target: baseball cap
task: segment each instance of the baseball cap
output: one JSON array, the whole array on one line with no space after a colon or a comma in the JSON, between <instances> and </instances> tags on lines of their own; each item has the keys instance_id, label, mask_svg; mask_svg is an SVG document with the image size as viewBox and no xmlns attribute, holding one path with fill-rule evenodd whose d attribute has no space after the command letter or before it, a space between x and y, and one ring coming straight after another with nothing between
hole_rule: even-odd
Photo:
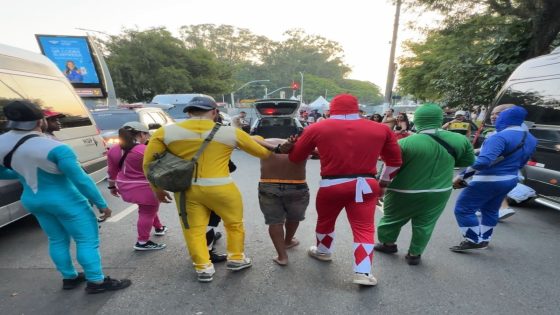
<instances>
[{"instance_id":1,"label":"baseball cap","mask_svg":"<svg viewBox=\"0 0 560 315\"><path fill-rule=\"evenodd\" d=\"M461 110L457 111L456 110L455 117L457 117L459 115L465 116L466 114L466 112Z\"/></svg>"},{"instance_id":2,"label":"baseball cap","mask_svg":"<svg viewBox=\"0 0 560 315\"><path fill-rule=\"evenodd\" d=\"M3 111L5 116L8 121L6 127L6 128L11 129L30 130L34 129L37 125L37 121L43 119L44 115L43 111L40 106L36 104L26 100L16 100L18 101L13 101L4 106Z\"/></svg>"},{"instance_id":3,"label":"baseball cap","mask_svg":"<svg viewBox=\"0 0 560 315\"><path fill-rule=\"evenodd\" d=\"M209 110L216 109L217 105L215 101L212 97L208 96L196 96L189 101L183 110L183 112L188 112L186 111L190 108L198 108L204 110Z\"/></svg>"},{"instance_id":4,"label":"baseball cap","mask_svg":"<svg viewBox=\"0 0 560 315\"><path fill-rule=\"evenodd\" d=\"M124 124L122 127L125 128L127 127L136 131L145 132L149 132L149 130L146 126L146 125L140 122L135 121L131 121Z\"/></svg>"},{"instance_id":5,"label":"baseball cap","mask_svg":"<svg viewBox=\"0 0 560 315\"><path fill-rule=\"evenodd\" d=\"M45 118L60 118L65 117L65 115L61 113L55 111L49 110L48 109L43 111Z\"/></svg>"}]
</instances>

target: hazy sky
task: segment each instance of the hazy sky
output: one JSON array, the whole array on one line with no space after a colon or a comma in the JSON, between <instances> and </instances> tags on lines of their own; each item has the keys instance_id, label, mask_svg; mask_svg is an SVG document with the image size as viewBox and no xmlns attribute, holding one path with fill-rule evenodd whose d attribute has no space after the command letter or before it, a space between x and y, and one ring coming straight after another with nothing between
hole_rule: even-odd
<instances>
[{"instance_id":1,"label":"hazy sky","mask_svg":"<svg viewBox=\"0 0 560 315\"><path fill-rule=\"evenodd\" d=\"M274 40L281 40L283 31L294 28L302 28L306 33L320 35L340 43L345 51L345 62L351 66L352 72L349 77L355 79L371 81L380 86L383 90L385 86L391 36L395 9L390 0L356 0L334 1L293 0L271 1L241 0L234 1L220 0L158 0L99 0L95 1L83 0L79 1L61 0L10 0L9 5L3 5L0 11L0 43L40 52L34 34L85 35L84 31L75 28L85 28L97 30L116 35L124 28L135 28L144 29L163 25L176 35L180 26L205 23L224 24L250 29L253 33L266 36ZM430 22L428 16L402 12L399 44L406 39L420 36L404 27L407 22L422 20L424 24Z\"/></svg>"}]
</instances>

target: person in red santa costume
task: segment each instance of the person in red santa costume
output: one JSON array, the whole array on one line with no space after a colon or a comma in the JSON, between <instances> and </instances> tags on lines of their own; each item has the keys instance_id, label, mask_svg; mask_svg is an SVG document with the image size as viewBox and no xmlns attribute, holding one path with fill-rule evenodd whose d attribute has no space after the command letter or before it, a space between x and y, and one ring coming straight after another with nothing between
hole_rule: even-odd
<instances>
[{"instance_id":1,"label":"person in red santa costume","mask_svg":"<svg viewBox=\"0 0 560 315\"><path fill-rule=\"evenodd\" d=\"M377 281L371 273L374 242L374 215L377 199L383 194L383 190L402 163L400 150L394 133L386 125L369 120L362 119L359 115L359 107L357 98L349 94L339 94L330 103L330 117L306 128L299 138L292 138L289 144L282 147L283 152L289 151L289 159L295 163L303 162L316 147L320 155L322 178L316 201L318 217L316 228L316 245L307 250L310 256L322 261L330 261L332 254L336 219L344 207L351 226L354 242L354 283L362 285L376 285ZM385 165L379 184L375 178L377 161L380 155Z\"/></svg>"}]
</instances>

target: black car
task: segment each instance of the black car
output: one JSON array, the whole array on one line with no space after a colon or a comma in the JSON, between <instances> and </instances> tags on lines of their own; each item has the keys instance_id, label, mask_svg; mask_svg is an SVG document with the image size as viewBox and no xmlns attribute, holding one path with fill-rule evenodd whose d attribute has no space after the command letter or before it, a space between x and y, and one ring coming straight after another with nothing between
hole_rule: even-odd
<instances>
[{"instance_id":1,"label":"black car","mask_svg":"<svg viewBox=\"0 0 560 315\"><path fill-rule=\"evenodd\" d=\"M265 99L263 100L257 100L254 104L258 116L251 128L250 135L258 135L264 138L278 138L285 139L292 135L300 134L303 131L303 127L296 117L300 103L298 100L278 99Z\"/></svg>"}]
</instances>

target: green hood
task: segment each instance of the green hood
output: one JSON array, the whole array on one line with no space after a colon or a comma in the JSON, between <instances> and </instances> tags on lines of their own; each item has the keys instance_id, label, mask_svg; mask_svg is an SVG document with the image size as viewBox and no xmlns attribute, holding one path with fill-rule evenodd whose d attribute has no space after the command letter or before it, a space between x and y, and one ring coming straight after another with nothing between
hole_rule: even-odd
<instances>
[{"instance_id":1,"label":"green hood","mask_svg":"<svg viewBox=\"0 0 560 315\"><path fill-rule=\"evenodd\" d=\"M443 110L437 105L432 103L428 103L423 105L416 110L414 114L414 123L417 131L421 131L423 130L441 128L443 123Z\"/></svg>"}]
</instances>

